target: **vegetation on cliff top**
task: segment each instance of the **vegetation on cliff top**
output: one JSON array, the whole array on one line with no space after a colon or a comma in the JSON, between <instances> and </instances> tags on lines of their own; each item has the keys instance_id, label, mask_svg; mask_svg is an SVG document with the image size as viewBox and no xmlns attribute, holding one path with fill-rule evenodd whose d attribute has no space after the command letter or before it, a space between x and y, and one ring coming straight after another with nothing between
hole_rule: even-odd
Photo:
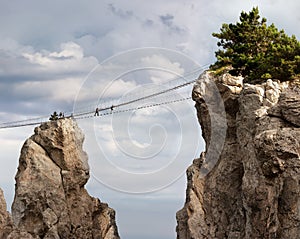
<instances>
[{"instance_id":1,"label":"vegetation on cliff top","mask_svg":"<svg viewBox=\"0 0 300 239\"><path fill-rule=\"evenodd\" d=\"M217 60L210 68L214 70L226 69L230 69L229 72L233 75L242 75L246 82L257 82L265 80L269 78L277 79L281 81L285 81L293 79L300 74L300 43L294 35L290 37L285 34L284 30L278 30L274 24L268 25L266 18L260 18L258 7L254 7L249 13L242 12L239 19L240 21L235 24L223 24L219 33L213 33L212 35L219 39L217 45L221 48L215 52Z\"/></svg>"}]
</instances>

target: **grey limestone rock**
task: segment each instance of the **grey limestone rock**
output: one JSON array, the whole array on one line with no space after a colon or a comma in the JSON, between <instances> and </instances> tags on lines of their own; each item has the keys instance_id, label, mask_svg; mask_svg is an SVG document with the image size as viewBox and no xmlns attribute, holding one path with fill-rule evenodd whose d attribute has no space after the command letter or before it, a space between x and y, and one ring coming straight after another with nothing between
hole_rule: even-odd
<instances>
[{"instance_id":1,"label":"grey limestone rock","mask_svg":"<svg viewBox=\"0 0 300 239\"><path fill-rule=\"evenodd\" d=\"M89 172L88 159L87 155L82 148L84 137L82 132L78 127L75 121L66 118L45 123L35 129L34 135L27 139L22 148L20 157L18 170L15 178L16 182L15 195L12 207L12 211L13 229L6 238L29 238L60 239L71 238L82 239L86 238L109 239L118 239L119 237L115 219L115 212L104 203L97 199L90 196L84 187L89 178Z\"/></svg>"},{"instance_id":2,"label":"grey limestone rock","mask_svg":"<svg viewBox=\"0 0 300 239\"><path fill-rule=\"evenodd\" d=\"M206 144L206 151L202 153L200 159L195 159L192 165L187 170L188 183L186 193L186 201L184 206L177 214L177 239L225 239L242 239L263 238L298 239L300 234L300 120L300 95L298 89L288 84L270 80L260 85L243 84L240 78L228 75L218 76L206 71L198 80L193 91L193 98L196 103L197 114ZM207 83L216 85L223 100L226 117L216 117L208 112L215 112L212 105L207 103L207 95L212 93L204 90ZM207 155L210 148L216 149L219 143L223 143L220 151L214 155L215 164L204 176L201 170L208 160ZM213 129L212 125L224 127L223 133L224 141L213 140L212 133L222 129Z\"/></svg>"}]
</instances>

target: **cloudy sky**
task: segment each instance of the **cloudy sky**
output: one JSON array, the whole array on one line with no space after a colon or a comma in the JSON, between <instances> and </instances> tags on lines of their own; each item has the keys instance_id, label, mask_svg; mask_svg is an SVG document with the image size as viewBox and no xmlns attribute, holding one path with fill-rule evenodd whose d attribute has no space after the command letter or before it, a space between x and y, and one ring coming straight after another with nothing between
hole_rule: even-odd
<instances>
[{"instance_id":1,"label":"cloudy sky","mask_svg":"<svg viewBox=\"0 0 300 239\"><path fill-rule=\"evenodd\" d=\"M216 48L216 40L211 37L211 32L217 32L223 22L236 22L241 11L249 11L254 6L259 6L262 15L279 28L283 28L289 35L293 34L300 38L300 16L298 12L300 8L300 2L295 0L231 1L212 0L208 1L196 0L185 1L179 0L153 1L70 1L6 1L0 0L0 123L11 121L24 120L36 117L48 117L53 111L78 112L93 110L97 106L103 107L150 94L193 79L200 73L201 68L214 62L214 52ZM182 102L95 118L82 119L77 122L86 135L85 148L89 156L92 175L87 188L92 195L107 203L117 211L117 222L121 237L127 239L166 239L175 238L175 214L184 204L186 182L184 174L186 168L204 147L192 102L187 100ZM33 133L33 126L0 130L0 186L4 191L8 206L12 203L14 191L14 177L17 168L19 153L24 140ZM180 91L136 103L119 109L123 110L186 98L190 95L191 85Z\"/></svg>"}]
</instances>

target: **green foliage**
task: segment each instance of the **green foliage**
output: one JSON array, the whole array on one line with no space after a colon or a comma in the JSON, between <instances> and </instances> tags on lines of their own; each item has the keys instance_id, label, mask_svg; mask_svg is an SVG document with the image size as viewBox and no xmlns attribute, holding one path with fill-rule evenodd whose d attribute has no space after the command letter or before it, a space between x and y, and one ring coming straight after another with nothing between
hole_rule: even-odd
<instances>
[{"instance_id":1,"label":"green foliage","mask_svg":"<svg viewBox=\"0 0 300 239\"><path fill-rule=\"evenodd\" d=\"M58 115L56 111L54 111L54 113L50 116L49 120L52 121L54 121L59 119Z\"/></svg>"},{"instance_id":2,"label":"green foliage","mask_svg":"<svg viewBox=\"0 0 300 239\"><path fill-rule=\"evenodd\" d=\"M249 13L242 12L240 16L240 21L235 24L223 24L219 33L211 34L219 40L217 44L221 49L215 52L217 59L216 63L210 67L215 70L224 67L228 67L232 68L229 72L233 75L241 75L245 77L245 81L251 82L260 81L270 78L278 79L282 81L290 80L295 76L300 73L300 44L295 36L290 37L285 34L283 30L280 31L272 24L268 26L265 18L260 18L258 7L252 9Z\"/></svg>"}]
</instances>

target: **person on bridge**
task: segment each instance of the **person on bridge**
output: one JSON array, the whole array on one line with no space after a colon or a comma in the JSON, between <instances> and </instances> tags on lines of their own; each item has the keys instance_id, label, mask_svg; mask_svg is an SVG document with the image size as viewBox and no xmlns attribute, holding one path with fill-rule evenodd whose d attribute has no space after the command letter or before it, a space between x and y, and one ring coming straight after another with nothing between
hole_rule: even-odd
<instances>
[{"instance_id":1,"label":"person on bridge","mask_svg":"<svg viewBox=\"0 0 300 239\"><path fill-rule=\"evenodd\" d=\"M94 117L95 116L99 116L99 108L97 107L95 111Z\"/></svg>"},{"instance_id":2,"label":"person on bridge","mask_svg":"<svg viewBox=\"0 0 300 239\"><path fill-rule=\"evenodd\" d=\"M65 113L61 112L59 114L59 119L60 119L64 118L64 114Z\"/></svg>"},{"instance_id":3,"label":"person on bridge","mask_svg":"<svg viewBox=\"0 0 300 239\"><path fill-rule=\"evenodd\" d=\"M112 112L114 108L113 104L110 109L111 109Z\"/></svg>"}]
</instances>

